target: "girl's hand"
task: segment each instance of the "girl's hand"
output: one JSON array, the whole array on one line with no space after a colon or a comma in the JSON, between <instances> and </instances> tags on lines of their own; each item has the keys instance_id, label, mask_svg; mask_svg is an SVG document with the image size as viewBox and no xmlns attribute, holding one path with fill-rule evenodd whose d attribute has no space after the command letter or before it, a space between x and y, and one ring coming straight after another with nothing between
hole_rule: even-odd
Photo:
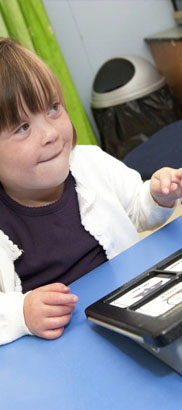
<instances>
[{"instance_id":1,"label":"girl's hand","mask_svg":"<svg viewBox=\"0 0 182 410\"><path fill-rule=\"evenodd\" d=\"M153 174L151 179L150 188L151 194L154 200L161 206L170 208L173 207L176 200L182 197L182 168L178 169L169 168L165 167L166 168L162 168Z\"/></svg>"},{"instance_id":2,"label":"girl's hand","mask_svg":"<svg viewBox=\"0 0 182 410\"><path fill-rule=\"evenodd\" d=\"M71 315L72 311L75 307L75 304L79 298L75 295L68 293L70 289L66 286L60 283L52 284L40 287L30 292L25 296L24 303L24 315L25 323L28 328L30 332L40 337L48 339L53 339L57 338L63 334L64 328L69 322L71 319Z\"/></svg>"}]
</instances>

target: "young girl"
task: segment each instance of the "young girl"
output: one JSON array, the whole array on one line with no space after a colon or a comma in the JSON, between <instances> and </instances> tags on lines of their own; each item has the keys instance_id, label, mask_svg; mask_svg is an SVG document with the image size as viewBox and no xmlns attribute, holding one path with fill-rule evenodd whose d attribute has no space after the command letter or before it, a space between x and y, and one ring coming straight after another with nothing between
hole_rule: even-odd
<instances>
[{"instance_id":1,"label":"young girl","mask_svg":"<svg viewBox=\"0 0 182 410\"><path fill-rule=\"evenodd\" d=\"M171 214L176 200L182 196L182 171L168 168L162 169L155 173L150 181L143 183L139 174L135 171L127 168L124 164L105 153L97 146L76 146L76 135L66 110L61 87L54 75L45 64L33 53L10 40L1 38L0 44L0 214L0 344L7 343L26 334L32 334L49 339L58 338L63 332L64 328L70 321L72 312L78 299L76 295L70 294L68 284L121 252L139 240L138 231L152 228L163 223Z\"/></svg>"}]
</instances>

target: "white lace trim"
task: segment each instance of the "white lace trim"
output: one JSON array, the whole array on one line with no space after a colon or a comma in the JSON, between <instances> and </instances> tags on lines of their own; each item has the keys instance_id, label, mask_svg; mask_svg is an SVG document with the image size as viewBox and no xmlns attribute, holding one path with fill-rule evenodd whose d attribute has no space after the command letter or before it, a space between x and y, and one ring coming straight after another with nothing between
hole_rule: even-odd
<instances>
[{"instance_id":1,"label":"white lace trim","mask_svg":"<svg viewBox=\"0 0 182 410\"><path fill-rule=\"evenodd\" d=\"M0 230L0 246L4 247L3 248L8 254L11 260L14 261L21 255L23 251L19 249L17 245L12 242L7 235L4 234L2 230Z\"/></svg>"}]
</instances>

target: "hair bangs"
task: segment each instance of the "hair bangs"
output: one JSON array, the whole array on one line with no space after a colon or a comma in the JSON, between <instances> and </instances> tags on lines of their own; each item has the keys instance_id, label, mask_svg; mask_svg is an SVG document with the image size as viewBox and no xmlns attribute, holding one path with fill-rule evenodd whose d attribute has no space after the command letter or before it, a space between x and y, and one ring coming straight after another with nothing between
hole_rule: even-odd
<instances>
[{"instance_id":1,"label":"hair bangs","mask_svg":"<svg viewBox=\"0 0 182 410\"><path fill-rule=\"evenodd\" d=\"M7 128L9 129L21 122L22 118L22 114L26 114L26 109L33 113L36 113L48 110L52 104L58 101L65 107L65 103L61 86L54 74L50 70L45 63L41 61L38 57L28 50L24 49L20 46L13 47L12 43L9 51L7 46L5 51L0 50L0 62L1 66L0 75L0 87L1 91L0 96L0 132Z\"/></svg>"}]
</instances>

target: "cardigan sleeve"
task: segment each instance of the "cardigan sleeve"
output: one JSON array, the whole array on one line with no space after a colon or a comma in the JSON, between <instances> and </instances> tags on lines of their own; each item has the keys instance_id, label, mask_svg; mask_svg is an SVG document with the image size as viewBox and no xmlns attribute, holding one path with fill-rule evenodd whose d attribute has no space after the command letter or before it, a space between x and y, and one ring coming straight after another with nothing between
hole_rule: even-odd
<instances>
[{"instance_id":1,"label":"cardigan sleeve","mask_svg":"<svg viewBox=\"0 0 182 410\"><path fill-rule=\"evenodd\" d=\"M141 176L137 171L127 167L124 163L112 157L106 153L101 151L100 156L103 160L99 163L105 163L105 173L107 173L108 181L111 187L111 190L114 190L122 205L130 219L136 228L138 232L155 228L162 225L173 213L178 201L175 203L173 208L168 208L160 206L153 199L150 192L150 181L143 182Z\"/></svg>"},{"instance_id":2,"label":"cardigan sleeve","mask_svg":"<svg viewBox=\"0 0 182 410\"><path fill-rule=\"evenodd\" d=\"M2 230L0 230L0 291L5 293L7 292L20 291L20 293L22 289L21 285L21 281L16 273L14 266L14 261L21 256L22 252L8 237L8 236L4 234Z\"/></svg>"},{"instance_id":3,"label":"cardigan sleeve","mask_svg":"<svg viewBox=\"0 0 182 410\"><path fill-rule=\"evenodd\" d=\"M0 345L11 342L27 334L31 334L25 324L23 311L23 307L25 295L23 295L22 290L21 283L20 279L16 273L14 266L14 262L17 258L21 256L22 252L0 229Z\"/></svg>"},{"instance_id":4,"label":"cardigan sleeve","mask_svg":"<svg viewBox=\"0 0 182 410\"><path fill-rule=\"evenodd\" d=\"M26 295L25 293L24 295L20 292L10 292L6 293L0 292L0 345L6 344L11 342L25 335L31 335L31 333L28 329L25 324L23 312L24 299Z\"/></svg>"},{"instance_id":5,"label":"cardigan sleeve","mask_svg":"<svg viewBox=\"0 0 182 410\"><path fill-rule=\"evenodd\" d=\"M70 168L73 175L76 180L77 186L77 194L82 193L82 204L79 198L83 213L94 200L90 194L98 195L102 195L103 201L103 210L105 198L108 194L113 201L117 199L119 205L124 210L126 218L129 218L135 228L138 232L153 229L161 225L170 217L174 210L176 205L172 208L167 208L159 206L153 199L150 193L150 181L143 182L139 173L135 170L129 168L122 162L103 151L97 146L87 146L77 145L72 151L70 157Z\"/></svg>"}]
</instances>

